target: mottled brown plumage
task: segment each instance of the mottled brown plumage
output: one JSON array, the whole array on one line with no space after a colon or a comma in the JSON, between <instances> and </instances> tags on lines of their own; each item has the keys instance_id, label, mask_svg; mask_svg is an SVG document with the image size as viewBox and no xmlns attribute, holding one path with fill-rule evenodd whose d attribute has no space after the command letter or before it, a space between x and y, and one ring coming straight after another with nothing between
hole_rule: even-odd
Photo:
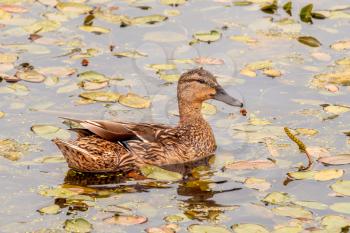
<instances>
[{"instance_id":1,"label":"mottled brown plumage","mask_svg":"<svg viewBox=\"0 0 350 233\"><path fill-rule=\"evenodd\" d=\"M80 124L82 128L76 130L80 136L75 140L66 142L59 139L53 139L54 142L62 152L67 161L69 167L76 170L84 172L109 172L120 171L125 172L133 170L138 170L142 165L150 164L159 166L173 164L184 163L201 159L214 153L216 148L215 139L211 127L202 116L201 109L203 101L210 99L215 99L226 103L233 106L238 106L242 107L242 103L228 95L218 83L213 75L204 69L200 68L184 73L179 80L177 92L180 117L178 125L173 127L159 124L135 123L129 123L113 121L89 120L70 120Z\"/></svg>"}]
</instances>

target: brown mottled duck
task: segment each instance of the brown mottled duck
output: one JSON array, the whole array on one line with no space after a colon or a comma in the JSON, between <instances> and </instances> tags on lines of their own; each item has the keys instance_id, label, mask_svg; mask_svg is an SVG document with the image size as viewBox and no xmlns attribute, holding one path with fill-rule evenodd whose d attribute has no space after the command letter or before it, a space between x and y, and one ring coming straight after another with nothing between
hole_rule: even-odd
<instances>
[{"instance_id":1,"label":"brown mottled duck","mask_svg":"<svg viewBox=\"0 0 350 233\"><path fill-rule=\"evenodd\" d=\"M209 72L201 68L186 72L179 79L177 90L177 94L180 119L177 126L169 126L161 124L145 123L130 123L114 121L98 120L71 120L80 124L83 128L76 131L80 134L76 140L66 141L55 139L53 141L62 152L70 168L83 172L128 172L134 170L138 170L142 165L149 164L159 166L183 163L202 159L213 154L216 148L215 138L211 128L207 121L203 118L201 111L202 103L207 100L214 99L225 103L232 106L243 107L242 102L230 96L226 92L219 84L214 76Z\"/></svg>"}]
</instances>

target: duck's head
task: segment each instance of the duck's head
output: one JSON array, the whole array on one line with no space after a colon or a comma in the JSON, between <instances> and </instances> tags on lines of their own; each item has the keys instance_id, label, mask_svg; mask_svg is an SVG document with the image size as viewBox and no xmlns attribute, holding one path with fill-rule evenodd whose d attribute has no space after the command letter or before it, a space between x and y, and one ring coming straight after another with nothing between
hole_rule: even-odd
<instances>
[{"instance_id":1,"label":"duck's head","mask_svg":"<svg viewBox=\"0 0 350 233\"><path fill-rule=\"evenodd\" d=\"M229 95L219 84L216 79L211 73L207 71L202 68L198 68L187 72L182 75L179 80L178 84L177 93L179 100L191 103L201 103L206 100L213 99L220 101L232 106L243 107L243 103Z\"/></svg>"}]
</instances>

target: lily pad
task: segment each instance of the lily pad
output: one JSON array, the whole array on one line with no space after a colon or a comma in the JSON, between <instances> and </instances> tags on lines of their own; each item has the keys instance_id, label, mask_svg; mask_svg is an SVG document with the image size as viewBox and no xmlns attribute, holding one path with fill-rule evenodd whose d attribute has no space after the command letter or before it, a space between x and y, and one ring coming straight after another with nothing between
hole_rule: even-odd
<instances>
[{"instance_id":1,"label":"lily pad","mask_svg":"<svg viewBox=\"0 0 350 233\"><path fill-rule=\"evenodd\" d=\"M80 26L79 29L83 31L95 33L93 34L102 34L109 33L110 31L110 29L104 27L98 26L87 26L83 25L85 26Z\"/></svg>"},{"instance_id":2,"label":"lily pad","mask_svg":"<svg viewBox=\"0 0 350 233\"><path fill-rule=\"evenodd\" d=\"M244 223L242 224L236 224L232 226L232 228L235 233L267 233L269 232L264 226L256 224Z\"/></svg>"},{"instance_id":3,"label":"lily pad","mask_svg":"<svg viewBox=\"0 0 350 233\"><path fill-rule=\"evenodd\" d=\"M350 225L350 219L346 218L342 216L334 215L326 215L328 216L324 216L321 221L322 226L329 232L341 232L341 229Z\"/></svg>"},{"instance_id":4,"label":"lily pad","mask_svg":"<svg viewBox=\"0 0 350 233\"><path fill-rule=\"evenodd\" d=\"M71 232L86 233L92 231L93 227L91 223L90 223L86 220L82 218L75 218L77 219L72 219L66 220L64 224L64 228L67 232Z\"/></svg>"},{"instance_id":5,"label":"lily pad","mask_svg":"<svg viewBox=\"0 0 350 233\"><path fill-rule=\"evenodd\" d=\"M130 215L131 216L121 215L117 215L106 219L104 219L104 222L110 224L127 225L143 224L143 223L147 222L147 218L142 216Z\"/></svg>"},{"instance_id":6,"label":"lily pad","mask_svg":"<svg viewBox=\"0 0 350 233\"><path fill-rule=\"evenodd\" d=\"M110 80L103 74L99 73L95 71L84 71L86 72L79 73L78 76L80 81L84 81L99 82L104 82Z\"/></svg>"},{"instance_id":7,"label":"lily pad","mask_svg":"<svg viewBox=\"0 0 350 233\"><path fill-rule=\"evenodd\" d=\"M186 0L160 0L160 3L164 5L174 6L178 6L186 3L188 1Z\"/></svg>"},{"instance_id":8,"label":"lily pad","mask_svg":"<svg viewBox=\"0 0 350 233\"><path fill-rule=\"evenodd\" d=\"M278 192L272 192L262 199L263 202L269 204L278 205L282 205L290 202L292 199L289 195L288 193Z\"/></svg>"},{"instance_id":9,"label":"lily pad","mask_svg":"<svg viewBox=\"0 0 350 233\"><path fill-rule=\"evenodd\" d=\"M324 169L326 170L312 171L304 171L292 172L288 173L288 176L294 179L300 180L305 179L309 180L326 181L339 178L343 176L344 172L344 170L340 169Z\"/></svg>"},{"instance_id":10,"label":"lily pad","mask_svg":"<svg viewBox=\"0 0 350 233\"><path fill-rule=\"evenodd\" d=\"M126 22L127 26L128 24L133 25L152 24L153 24L157 23L162 22L168 19L168 17L162 15L158 15L156 14L154 15L150 15L146 16L136 17L131 19L130 22Z\"/></svg>"},{"instance_id":11,"label":"lily pad","mask_svg":"<svg viewBox=\"0 0 350 233\"><path fill-rule=\"evenodd\" d=\"M269 160L245 160L247 161L241 160L243 161L236 161L225 165L226 170L227 169L242 170L269 169L276 167L276 164Z\"/></svg>"},{"instance_id":12,"label":"lily pad","mask_svg":"<svg viewBox=\"0 0 350 233\"><path fill-rule=\"evenodd\" d=\"M211 30L210 32L202 32L194 34L193 37L194 39L199 41L204 42L210 43L219 40L221 38L221 34L220 32L215 30Z\"/></svg>"},{"instance_id":13,"label":"lily pad","mask_svg":"<svg viewBox=\"0 0 350 233\"><path fill-rule=\"evenodd\" d=\"M253 177L249 177L244 181L244 185L249 188L255 189L260 191L264 191L268 190L271 186L271 183L270 183L264 179L257 178Z\"/></svg>"},{"instance_id":14,"label":"lily pad","mask_svg":"<svg viewBox=\"0 0 350 233\"><path fill-rule=\"evenodd\" d=\"M68 189L60 187L52 188L44 187L40 187L38 193L43 196L49 197L64 198L68 198L78 194L77 192L74 192Z\"/></svg>"},{"instance_id":15,"label":"lily pad","mask_svg":"<svg viewBox=\"0 0 350 233\"><path fill-rule=\"evenodd\" d=\"M334 156L323 157L317 160L320 162L327 165L339 165L350 164L350 154L342 154Z\"/></svg>"},{"instance_id":16,"label":"lily pad","mask_svg":"<svg viewBox=\"0 0 350 233\"><path fill-rule=\"evenodd\" d=\"M127 57L132 58L136 58L145 57L149 56L145 53L139 52L134 50L132 51L117 52L113 53L113 55L119 58Z\"/></svg>"},{"instance_id":17,"label":"lily pad","mask_svg":"<svg viewBox=\"0 0 350 233\"><path fill-rule=\"evenodd\" d=\"M332 44L331 47L333 49L338 51L350 49L350 40L345 40L347 41L338 41Z\"/></svg>"},{"instance_id":18,"label":"lily pad","mask_svg":"<svg viewBox=\"0 0 350 233\"><path fill-rule=\"evenodd\" d=\"M328 84L332 84L344 86L350 86L350 72L348 71L341 71L337 72L320 74L316 75L311 82L311 85L318 88L323 88Z\"/></svg>"},{"instance_id":19,"label":"lily pad","mask_svg":"<svg viewBox=\"0 0 350 233\"><path fill-rule=\"evenodd\" d=\"M328 207L328 205L318 202L312 201L293 201L294 204L304 207L312 209L323 210L327 209Z\"/></svg>"},{"instance_id":20,"label":"lily pad","mask_svg":"<svg viewBox=\"0 0 350 233\"><path fill-rule=\"evenodd\" d=\"M140 168L143 175L149 178L158 180L167 181L177 181L182 179L183 177L180 173L169 171L156 166L150 165L146 165Z\"/></svg>"},{"instance_id":21,"label":"lily pad","mask_svg":"<svg viewBox=\"0 0 350 233\"><path fill-rule=\"evenodd\" d=\"M5 113L1 111L0 112L0 119L4 117L5 115Z\"/></svg>"},{"instance_id":22,"label":"lily pad","mask_svg":"<svg viewBox=\"0 0 350 233\"><path fill-rule=\"evenodd\" d=\"M100 91L96 92L85 92L80 94L79 96L83 98L100 102L117 102L119 99L121 95L121 94L113 92L105 92Z\"/></svg>"},{"instance_id":23,"label":"lily pad","mask_svg":"<svg viewBox=\"0 0 350 233\"><path fill-rule=\"evenodd\" d=\"M0 139L0 156L12 161L16 161L20 159L23 155L25 152L30 151L31 147L29 144L22 144L12 139Z\"/></svg>"},{"instance_id":24,"label":"lily pad","mask_svg":"<svg viewBox=\"0 0 350 233\"><path fill-rule=\"evenodd\" d=\"M307 45L311 47L318 47L322 45L316 38L309 36L300 36L302 37L298 37L298 41L303 44Z\"/></svg>"},{"instance_id":25,"label":"lily pad","mask_svg":"<svg viewBox=\"0 0 350 233\"><path fill-rule=\"evenodd\" d=\"M17 61L18 57L18 55L13 53L0 53L0 64L3 63L13 63Z\"/></svg>"},{"instance_id":26,"label":"lily pad","mask_svg":"<svg viewBox=\"0 0 350 233\"><path fill-rule=\"evenodd\" d=\"M20 79L28 82L39 83L44 81L46 77L40 73L34 70L29 70L25 71L19 71L14 75L19 78L21 78Z\"/></svg>"},{"instance_id":27,"label":"lily pad","mask_svg":"<svg viewBox=\"0 0 350 233\"><path fill-rule=\"evenodd\" d=\"M329 105L323 108L326 112L338 115L343 113L348 112L350 111L350 106L333 105Z\"/></svg>"},{"instance_id":28,"label":"lily pad","mask_svg":"<svg viewBox=\"0 0 350 233\"><path fill-rule=\"evenodd\" d=\"M119 99L118 98L119 103L128 107L136 108L140 109L145 108L149 108L151 104L151 101L133 93L129 93L126 95L121 95Z\"/></svg>"},{"instance_id":29,"label":"lily pad","mask_svg":"<svg viewBox=\"0 0 350 233\"><path fill-rule=\"evenodd\" d=\"M61 138L62 139L69 139L70 137L70 133L67 131L58 127L51 125L33 125L31 128L32 131L39 136L40 136L47 139Z\"/></svg>"},{"instance_id":30,"label":"lily pad","mask_svg":"<svg viewBox=\"0 0 350 233\"><path fill-rule=\"evenodd\" d=\"M332 210L337 212L346 214L350 214L350 202L340 202L330 205L330 209L332 209Z\"/></svg>"},{"instance_id":31,"label":"lily pad","mask_svg":"<svg viewBox=\"0 0 350 233\"><path fill-rule=\"evenodd\" d=\"M310 211L298 206L278 206L280 207L276 207L271 211L277 215L294 218L299 219L312 219L313 216L311 211Z\"/></svg>"},{"instance_id":32,"label":"lily pad","mask_svg":"<svg viewBox=\"0 0 350 233\"><path fill-rule=\"evenodd\" d=\"M224 227L220 226L208 225L204 225L192 224L194 225L190 225L187 229L190 233L230 233L230 231Z\"/></svg>"},{"instance_id":33,"label":"lily pad","mask_svg":"<svg viewBox=\"0 0 350 233\"><path fill-rule=\"evenodd\" d=\"M40 209L37 211L40 212L42 214L52 214L50 215L58 214L60 211L60 209L59 205L53 204L54 205L47 206Z\"/></svg>"},{"instance_id":34,"label":"lily pad","mask_svg":"<svg viewBox=\"0 0 350 233\"><path fill-rule=\"evenodd\" d=\"M56 6L56 8L64 13L77 14L83 14L87 13L92 10L92 7L89 6L82 3L76 2L58 2Z\"/></svg>"},{"instance_id":35,"label":"lily pad","mask_svg":"<svg viewBox=\"0 0 350 233\"><path fill-rule=\"evenodd\" d=\"M338 181L330 186L333 191L339 194L346 196L350 196L350 180L338 180Z\"/></svg>"}]
</instances>

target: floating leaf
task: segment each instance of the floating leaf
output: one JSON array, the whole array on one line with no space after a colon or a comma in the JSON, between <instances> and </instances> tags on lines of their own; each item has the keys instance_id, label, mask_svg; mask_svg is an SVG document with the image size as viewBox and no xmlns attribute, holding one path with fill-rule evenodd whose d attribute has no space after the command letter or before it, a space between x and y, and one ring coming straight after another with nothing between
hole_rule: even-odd
<instances>
[{"instance_id":1,"label":"floating leaf","mask_svg":"<svg viewBox=\"0 0 350 233\"><path fill-rule=\"evenodd\" d=\"M313 4L309 4L305 6L301 9L299 16L300 14L300 19L304 22L308 23L312 23L312 14Z\"/></svg>"},{"instance_id":2,"label":"floating leaf","mask_svg":"<svg viewBox=\"0 0 350 233\"><path fill-rule=\"evenodd\" d=\"M275 0L270 4L268 4L262 7L261 6L261 11L262 11L269 14L273 14L277 11L278 7L277 0Z\"/></svg>"},{"instance_id":3,"label":"floating leaf","mask_svg":"<svg viewBox=\"0 0 350 233\"><path fill-rule=\"evenodd\" d=\"M187 229L190 233L229 233L231 232L227 229L221 226L208 225L204 225L192 224L194 225L190 225Z\"/></svg>"},{"instance_id":4,"label":"floating leaf","mask_svg":"<svg viewBox=\"0 0 350 233\"><path fill-rule=\"evenodd\" d=\"M129 93L126 95L121 95L118 100L120 104L124 105L128 107L137 108L139 109L144 108L149 108L151 104L151 101L133 93Z\"/></svg>"},{"instance_id":5,"label":"floating leaf","mask_svg":"<svg viewBox=\"0 0 350 233\"><path fill-rule=\"evenodd\" d=\"M18 72L14 75L20 79L28 82L39 83L44 81L46 77L40 73L34 70L27 70L23 71L16 71Z\"/></svg>"},{"instance_id":6,"label":"floating leaf","mask_svg":"<svg viewBox=\"0 0 350 233\"><path fill-rule=\"evenodd\" d=\"M65 13L78 14L83 14L87 13L92 10L93 10L92 7L89 6L82 3L76 2L58 2L56 6L57 9Z\"/></svg>"},{"instance_id":7,"label":"floating leaf","mask_svg":"<svg viewBox=\"0 0 350 233\"><path fill-rule=\"evenodd\" d=\"M345 86L350 86L350 72L346 71L342 72L343 71L339 72L320 74L315 76L314 77L311 83L314 86L318 88L324 88L328 83L333 84Z\"/></svg>"},{"instance_id":8,"label":"floating leaf","mask_svg":"<svg viewBox=\"0 0 350 233\"><path fill-rule=\"evenodd\" d=\"M100 91L102 92L85 92L80 94L79 96L86 99L102 102L117 102L119 99L121 95L119 93L111 92L104 92Z\"/></svg>"},{"instance_id":9,"label":"floating leaf","mask_svg":"<svg viewBox=\"0 0 350 233\"><path fill-rule=\"evenodd\" d=\"M271 211L277 215L294 218L301 219L312 219L312 212L301 207L297 206L278 206L280 207L276 207Z\"/></svg>"},{"instance_id":10,"label":"floating leaf","mask_svg":"<svg viewBox=\"0 0 350 233\"><path fill-rule=\"evenodd\" d=\"M193 36L194 39L199 41L204 42L210 43L219 40L221 38L221 34L220 32L215 30L211 30L210 32L205 32L195 33Z\"/></svg>"},{"instance_id":11,"label":"floating leaf","mask_svg":"<svg viewBox=\"0 0 350 233\"><path fill-rule=\"evenodd\" d=\"M327 165L339 165L350 164L350 154L342 154L334 156L323 157L317 160L320 162Z\"/></svg>"},{"instance_id":12,"label":"floating leaf","mask_svg":"<svg viewBox=\"0 0 350 233\"><path fill-rule=\"evenodd\" d=\"M165 74L161 73L160 76L161 79L166 81L169 82L176 82L180 79L180 75L178 74Z\"/></svg>"},{"instance_id":13,"label":"floating leaf","mask_svg":"<svg viewBox=\"0 0 350 233\"><path fill-rule=\"evenodd\" d=\"M263 70L263 74L269 77L274 77L272 78L279 77L282 75L281 71L278 70L273 68L268 68Z\"/></svg>"},{"instance_id":14,"label":"floating leaf","mask_svg":"<svg viewBox=\"0 0 350 233\"><path fill-rule=\"evenodd\" d=\"M339 65L350 65L350 57L346 57L341 59L336 60L336 64Z\"/></svg>"},{"instance_id":15,"label":"floating leaf","mask_svg":"<svg viewBox=\"0 0 350 233\"><path fill-rule=\"evenodd\" d=\"M38 210L38 212L40 212L42 214L49 214L53 215L58 213L60 212L60 208L59 205L54 204L46 207L44 207Z\"/></svg>"},{"instance_id":16,"label":"floating leaf","mask_svg":"<svg viewBox=\"0 0 350 233\"><path fill-rule=\"evenodd\" d=\"M147 56L147 54L136 51L126 51L124 52L119 52L113 53L113 55L119 58L127 57L132 58L148 57Z\"/></svg>"},{"instance_id":17,"label":"floating leaf","mask_svg":"<svg viewBox=\"0 0 350 233\"><path fill-rule=\"evenodd\" d=\"M61 155L55 155L51 156L47 156L41 157L35 159L34 162L41 163L61 163L66 161L64 157Z\"/></svg>"},{"instance_id":18,"label":"floating leaf","mask_svg":"<svg viewBox=\"0 0 350 233\"><path fill-rule=\"evenodd\" d=\"M109 80L106 76L100 73L93 71L86 71L82 73L80 73L78 74L79 80L82 81L99 82L104 82Z\"/></svg>"},{"instance_id":19,"label":"floating leaf","mask_svg":"<svg viewBox=\"0 0 350 233\"><path fill-rule=\"evenodd\" d=\"M350 202L341 202L337 203L330 205L330 209L332 209L332 210L337 212L346 214L350 214Z\"/></svg>"},{"instance_id":20,"label":"floating leaf","mask_svg":"<svg viewBox=\"0 0 350 233\"><path fill-rule=\"evenodd\" d=\"M291 16L292 16L292 1L289 1L283 5L283 8L286 13Z\"/></svg>"},{"instance_id":21,"label":"floating leaf","mask_svg":"<svg viewBox=\"0 0 350 233\"><path fill-rule=\"evenodd\" d=\"M245 66L245 68L253 71L261 70L270 68L274 65L273 64L271 60L261 60L263 61L258 61L250 63Z\"/></svg>"},{"instance_id":22,"label":"floating leaf","mask_svg":"<svg viewBox=\"0 0 350 233\"><path fill-rule=\"evenodd\" d=\"M45 67L36 69L38 72L46 76L51 76L64 77L72 75L76 73L76 69L71 67L63 67L57 66L59 67Z\"/></svg>"},{"instance_id":23,"label":"floating leaf","mask_svg":"<svg viewBox=\"0 0 350 233\"><path fill-rule=\"evenodd\" d=\"M347 41L338 41L332 44L331 47L333 49L339 51L343 50L347 50L350 49L350 40L345 40Z\"/></svg>"},{"instance_id":24,"label":"floating leaf","mask_svg":"<svg viewBox=\"0 0 350 233\"><path fill-rule=\"evenodd\" d=\"M174 6L178 6L186 3L188 1L186 0L160 0L160 3L164 5Z\"/></svg>"},{"instance_id":25,"label":"floating leaf","mask_svg":"<svg viewBox=\"0 0 350 233\"><path fill-rule=\"evenodd\" d=\"M82 86L84 90L91 91L97 90L107 87L109 83L108 81L102 82L96 82L86 81L82 83Z\"/></svg>"},{"instance_id":26,"label":"floating leaf","mask_svg":"<svg viewBox=\"0 0 350 233\"><path fill-rule=\"evenodd\" d=\"M282 205L290 202L291 200L291 198L288 193L278 192L273 192L269 194L262 199L262 201L269 204L278 205Z\"/></svg>"},{"instance_id":27,"label":"floating leaf","mask_svg":"<svg viewBox=\"0 0 350 233\"><path fill-rule=\"evenodd\" d=\"M54 31L60 28L61 27L61 23L56 21L50 20L41 20L29 25L24 27L24 30L31 34L36 33L34 34L49 32Z\"/></svg>"},{"instance_id":28,"label":"floating leaf","mask_svg":"<svg viewBox=\"0 0 350 233\"><path fill-rule=\"evenodd\" d=\"M225 165L225 168L229 169L240 170L244 170L261 169L267 169L274 168L276 165L272 161L268 160L245 160L247 161L241 160L243 161L236 161Z\"/></svg>"},{"instance_id":29,"label":"floating leaf","mask_svg":"<svg viewBox=\"0 0 350 233\"><path fill-rule=\"evenodd\" d=\"M168 17L161 15L150 15L146 16L136 17L130 20L130 22L126 22L126 25L130 24L131 25L136 25L149 24L153 24L157 23L162 22L168 19Z\"/></svg>"},{"instance_id":30,"label":"floating leaf","mask_svg":"<svg viewBox=\"0 0 350 233\"><path fill-rule=\"evenodd\" d=\"M85 26L80 26L79 29L87 32L91 32L95 34L102 34L109 33L110 31L110 29L99 26L87 26L83 25Z\"/></svg>"},{"instance_id":31,"label":"floating leaf","mask_svg":"<svg viewBox=\"0 0 350 233\"><path fill-rule=\"evenodd\" d=\"M306 207L311 209L324 210L328 208L328 205L318 202L312 201L293 201L293 204L300 205L298 206Z\"/></svg>"},{"instance_id":32,"label":"floating leaf","mask_svg":"<svg viewBox=\"0 0 350 233\"><path fill-rule=\"evenodd\" d=\"M17 54L9 53L0 53L0 64L3 63L13 63L17 61L18 57L18 55Z\"/></svg>"},{"instance_id":33,"label":"floating leaf","mask_svg":"<svg viewBox=\"0 0 350 233\"><path fill-rule=\"evenodd\" d=\"M322 226L328 231L326 232L341 232L342 228L348 227L350 224L350 219L348 219L342 216L334 215L326 215L328 216L324 216L321 221Z\"/></svg>"},{"instance_id":34,"label":"floating leaf","mask_svg":"<svg viewBox=\"0 0 350 233\"><path fill-rule=\"evenodd\" d=\"M197 64L201 64L214 65L219 65L224 64L224 61L222 59L207 57L197 57L193 59Z\"/></svg>"},{"instance_id":35,"label":"floating leaf","mask_svg":"<svg viewBox=\"0 0 350 233\"><path fill-rule=\"evenodd\" d=\"M91 223L90 223L86 220L82 218L78 218L74 219L70 219L65 221L64 225L64 229L68 232L73 232L86 233L92 231L93 228Z\"/></svg>"},{"instance_id":36,"label":"floating leaf","mask_svg":"<svg viewBox=\"0 0 350 233\"><path fill-rule=\"evenodd\" d=\"M58 127L50 125L33 125L31 128L32 131L39 136L40 136L47 139L61 138L62 139L69 139L70 137L70 133L67 131Z\"/></svg>"},{"instance_id":37,"label":"floating leaf","mask_svg":"<svg viewBox=\"0 0 350 233\"><path fill-rule=\"evenodd\" d=\"M168 70L172 70L176 69L176 65L174 64L168 63L166 64L150 64L148 67L153 70L155 70L157 72Z\"/></svg>"},{"instance_id":38,"label":"floating leaf","mask_svg":"<svg viewBox=\"0 0 350 233\"><path fill-rule=\"evenodd\" d=\"M299 38L298 36L298 41L303 44L307 45L311 47L318 47L322 45L317 39L311 36L300 36Z\"/></svg>"},{"instance_id":39,"label":"floating leaf","mask_svg":"<svg viewBox=\"0 0 350 233\"><path fill-rule=\"evenodd\" d=\"M342 195L349 196L350 196L350 180L337 180L339 181L335 181L337 182L331 185L331 189L335 192Z\"/></svg>"},{"instance_id":40,"label":"floating leaf","mask_svg":"<svg viewBox=\"0 0 350 233\"><path fill-rule=\"evenodd\" d=\"M255 189L260 191L264 191L268 190L271 186L271 183L270 183L264 179L257 178L253 177L249 177L244 181L244 185L249 188Z\"/></svg>"},{"instance_id":41,"label":"floating leaf","mask_svg":"<svg viewBox=\"0 0 350 233\"><path fill-rule=\"evenodd\" d=\"M326 181L339 178L343 176L344 172L344 170L340 169L325 169L327 170L311 171L306 171L304 172L300 171L296 172L292 172L288 173L288 176L294 179L299 180L305 179L312 180L322 181Z\"/></svg>"},{"instance_id":42,"label":"floating leaf","mask_svg":"<svg viewBox=\"0 0 350 233\"><path fill-rule=\"evenodd\" d=\"M143 175L149 178L158 180L169 181L177 181L182 179L182 175L179 173L166 170L156 166L150 165L146 165L140 168Z\"/></svg>"},{"instance_id":43,"label":"floating leaf","mask_svg":"<svg viewBox=\"0 0 350 233\"><path fill-rule=\"evenodd\" d=\"M0 112L0 119L4 117L5 115L5 113L1 111Z\"/></svg>"},{"instance_id":44,"label":"floating leaf","mask_svg":"<svg viewBox=\"0 0 350 233\"><path fill-rule=\"evenodd\" d=\"M0 156L12 161L16 161L20 159L23 155L26 152L30 150L30 145L28 144L22 144L12 139L0 139Z\"/></svg>"},{"instance_id":45,"label":"floating leaf","mask_svg":"<svg viewBox=\"0 0 350 233\"><path fill-rule=\"evenodd\" d=\"M299 134L307 136L312 136L318 134L318 131L314 129L304 128L296 128L295 131Z\"/></svg>"},{"instance_id":46,"label":"floating leaf","mask_svg":"<svg viewBox=\"0 0 350 233\"><path fill-rule=\"evenodd\" d=\"M43 196L49 197L64 198L68 198L77 195L78 193L65 188L60 187L52 188L43 187L39 189L38 193Z\"/></svg>"},{"instance_id":47,"label":"floating leaf","mask_svg":"<svg viewBox=\"0 0 350 233\"><path fill-rule=\"evenodd\" d=\"M343 113L348 112L350 111L350 106L333 105L329 105L323 108L326 112L338 115Z\"/></svg>"},{"instance_id":48,"label":"floating leaf","mask_svg":"<svg viewBox=\"0 0 350 233\"><path fill-rule=\"evenodd\" d=\"M261 225L255 224L243 223L245 224L236 224L232 226L233 231L236 233L267 233L269 232L265 227Z\"/></svg>"},{"instance_id":49,"label":"floating leaf","mask_svg":"<svg viewBox=\"0 0 350 233\"><path fill-rule=\"evenodd\" d=\"M243 42L249 44L253 44L257 43L257 40L246 35L233 35L235 36L230 36L229 38L234 41Z\"/></svg>"},{"instance_id":50,"label":"floating leaf","mask_svg":"<svg viewBox=\"0 0 350 233\"><path fill-rule=\"evenodd\" d=\"M118 215L111 217L104 220L104 222L110 224L127 225L143 224L143 223L147 222L147 218L142 216L131 215L129 216L121 215Z\"/></svg>"},{"instance_id":51,"label":"floating leaf","mask_svg":"<svg viewBox=\"0 0 350 233\"><path fill-rule=\"evenodd\" d=\"M299 225L295 226L280 226L276 227L274 231L272 232L275 233L301 233L303 231L303 227Z\"/></svg>"}]
</instances>

